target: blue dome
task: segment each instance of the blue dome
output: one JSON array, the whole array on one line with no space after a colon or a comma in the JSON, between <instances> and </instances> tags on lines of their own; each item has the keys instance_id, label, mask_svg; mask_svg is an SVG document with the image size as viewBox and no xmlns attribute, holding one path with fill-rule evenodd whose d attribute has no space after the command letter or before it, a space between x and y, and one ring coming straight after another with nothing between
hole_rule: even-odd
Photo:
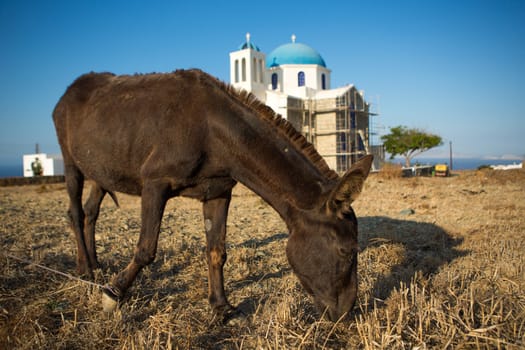
<instances>
[{"instance_id":1,"label":"blue dome","mask_svg":"<svg viewBox=\"0 0 525 350\"><path fill-rule=\"evenodd\" d=\"M238 46L238 50L251 49L252 49L256 51L260 51L259 47L253 43L248 41L245 42Z\"/></svg>"},{"instance_id":2,"label":"blue dome","mask_svg":"<svg viewBox=\"0 0 525 350\"><path fill-rule=\"evenodd\" d=\"M317 51L309 46L304 44L292 42L287 44L282 45L273 50L266 58L266 64L267 68L274 67L285 64L314 64L326 67L325 61Z\"/></svg>"}]
</instances>

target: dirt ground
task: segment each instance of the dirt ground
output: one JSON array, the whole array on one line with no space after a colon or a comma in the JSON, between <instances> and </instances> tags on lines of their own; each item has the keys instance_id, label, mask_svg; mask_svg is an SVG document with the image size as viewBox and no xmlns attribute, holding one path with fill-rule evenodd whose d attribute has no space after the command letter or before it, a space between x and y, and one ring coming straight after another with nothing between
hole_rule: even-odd
<instances>
[{"instance_id":1,"label":"dirt ground","mask_svg":"<svg viewBox=\"0 0 525 350\"><path fill-rule=\"evenodd\" d=\"M235 188L228 223L228 261L225 267L226 290L232 303L242 310L246 316L222 326L211 325L207 294L204 228L200 202L178 197L169 201L164 217L156 261L139 275L124 304L112 315L101 312L99 287L40 268L37 264L74 276L76 248L65 214L68 204L64 184L0 187L0 349L369 349L519 349L525 347L525 171L461 171L450 178L402 178L373 174L368 179L362 194L353 206L360 222L359 298L349 319L335 324L327 321L319 314L291 271L285 256L286 228L276 212L257 196L240 185ZM116 207L108 196L104 201L97 228L97 247L102 268L96 272L95 283L104 284L130 261L139 231L139 198L119 194L120 208ZM33 263L22 262L12 257L22 258Z\"/></svg>"}]
</instances>

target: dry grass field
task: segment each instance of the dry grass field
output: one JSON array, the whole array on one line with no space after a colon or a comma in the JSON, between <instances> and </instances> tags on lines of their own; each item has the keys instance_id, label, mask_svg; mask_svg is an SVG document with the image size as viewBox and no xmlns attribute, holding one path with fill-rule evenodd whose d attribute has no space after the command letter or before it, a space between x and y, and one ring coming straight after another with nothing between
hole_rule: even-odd
<instances>
[{"instance_id":1,"label":"dry grass field","mask_svg":"<svg viewBox=\"0 0 525 350\"><path fill-rule=\"evenodd\" d=\"M164 218L156 261L141 274L130 291L125 303L112 315L101 312L99 288L11 258L7 253L75 276L76 248L65 215L68 202L63 184L0 187L0 349L520 349L525 348L525 171L470 171L448 178L399 178L376 174L371 175L361 196L354 204L360 227L359 297L354 310L347 320L336 323L327 322L315 309L290 269L285 256L286 228L276 213L257 196L241 186L235 188L228 224L228 261L225 267L226 289L232 303L246 315L222 326L210 325L210 311L206 296L207 286L204 229L200 203L178 197L169 202ZM130 261L139 231L139 198L118 194L121 208L116 208L109 197L105 199L98 226L97 245L102 269L96 272L96 283L104 284Z\"/></svg>"}]
</instances>

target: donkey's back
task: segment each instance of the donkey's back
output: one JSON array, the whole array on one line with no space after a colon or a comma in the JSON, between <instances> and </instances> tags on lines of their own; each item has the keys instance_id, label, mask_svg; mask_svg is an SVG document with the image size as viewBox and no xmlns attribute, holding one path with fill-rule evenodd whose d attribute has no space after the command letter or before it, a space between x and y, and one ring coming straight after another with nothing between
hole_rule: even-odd
<instances>
[{"instance_id":1,"label":"donkey's back","mask_svg":"<svg viewBox=\"0 0 525 350\"><path fill-rule=\"evenodd\" d=\"M105 189L140 195L145 178L163 177L167 175L181 182L187 181L200 165L206 134L206 110L205 103L215 103L205 88L206 79L197 72L187 71L179 71L171 74L154 74L130 76L118 76L108 73L89 73L78 78L67 90L55 108L53 115L58 138L63 154L65 167L75 167L85 176L94 180Z\"/></svg>"}]
</instances>

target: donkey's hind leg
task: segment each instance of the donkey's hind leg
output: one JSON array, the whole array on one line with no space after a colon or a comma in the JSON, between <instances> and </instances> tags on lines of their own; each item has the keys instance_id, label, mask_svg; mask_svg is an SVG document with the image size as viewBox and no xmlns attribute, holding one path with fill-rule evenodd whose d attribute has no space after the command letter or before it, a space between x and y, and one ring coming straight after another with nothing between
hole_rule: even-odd
<instances>
[{"instance_id":1,"label":"donkey's hind leg","mask_svg":"<svg viewBox=\"0 0 525 350\"><path fill-rule=\"evenodd\" d=\"M66 186L70 201L70 204L68 214L73 232L74 232L77 245L77 269L80 275L92 275L92 270L88 259L88 252L84 238L84 222L85 214L82 207L82 195L84 183L84 176L81 172L72 162L68 162L65 157L65 170Z\"/></svg>"},{"instance_id":2,"label":"donkey's hind leg","mask_svg":"<svg viewBox=\"0 0 525 350\"><path fill-rule=\"evenodd\" d=\"M96 222L98 218L102 201L107 191L95 183L92 187L88 198L84 205L85 219L83 236L87 251L87 254L90 268L95 269L99 267L99 264L97 258L95 240L95 230Z\"/></svg>"}]
</instances>

